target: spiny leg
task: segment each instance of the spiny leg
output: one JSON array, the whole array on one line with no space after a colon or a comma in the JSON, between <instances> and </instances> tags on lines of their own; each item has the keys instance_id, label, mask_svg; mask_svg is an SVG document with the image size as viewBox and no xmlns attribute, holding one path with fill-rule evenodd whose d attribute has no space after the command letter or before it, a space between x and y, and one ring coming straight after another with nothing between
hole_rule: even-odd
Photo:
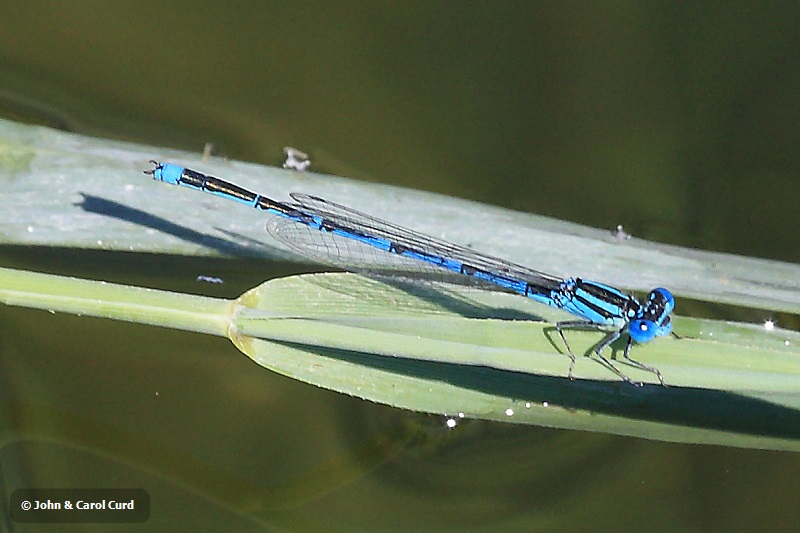
<instances>
[{"instance_id":1,"label":"spiny leg","mask_svg":"<svg viewBox=\"0 0 800 533\"><path fill-rule=\"evenodd\" d=\"M614 365L611 361L602 355L603 350L608 347L620 337L622 332L622 329L609 333L599 345L595 349L595 353L602 362L625 382L632 384L635 386L642 386L642 382L634 382ZM631 340L629 337L629 344Z\"/></svg>"},{"instance_id":2,"label":"spiny leg","mask_svg":"<svg viewBox=\"0 0 800 533\"><path fill-rule=\"evenodd\" d=\"M562 328L565 327L573 328L579 325L587 325L592 324L582 321L568 321L564 322L560 322L556 323L556 327L568 352L570 359L570 364L568 374L569 380L574 380L573 373L574 366L576 361L576 357L572 351L570 346L563 332Z\"/></svg>"},{"instance_id":3,"label":"spiny leg","mask_svg":"<svg viewBox=\"0 0 800 533\"><path fill-rule=\"evenodd\" d=\"M653 367L632 359L629 355L631 348L633 340L629 337L623 355L624 359L634 366L646 371L649 371L657 376L662 386L666 387L664 380L661 373L657 368Z\"/></svg>"},{"instance_id":4,"label":"spiny leg","mask_svg":"<svg viewBox=\"0 0 800 533\"><path fill-rule=\"evenodd\" d=\"M634 382L614 365L610 360L603 356L601 352L613 342L620 337L622 330L618 330L608 334L600 344L594 351L603 364L617 375L621 379L625 382L630 383L636 386L641 386L643 383ZM582 329L599 329L599 325L590 321L565 321L556 323L556 327L564 343L568 350L571 361L569 372L569 378L574 379L572 373L576 359L563 332L563 328Z\"/></svg>"}]
</instances>

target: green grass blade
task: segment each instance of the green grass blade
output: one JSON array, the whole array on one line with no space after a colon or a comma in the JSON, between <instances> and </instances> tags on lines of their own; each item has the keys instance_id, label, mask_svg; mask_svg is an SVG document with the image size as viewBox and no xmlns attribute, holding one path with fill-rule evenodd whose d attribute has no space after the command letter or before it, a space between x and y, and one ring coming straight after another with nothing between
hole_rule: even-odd
<instances>
[{"instance_id":1,"label":"green grass blade","mask_svg":"<svg viewBox=\"0 0 800 533\"><path fill-rule=\"evenodd\" d=\"M0 301L10 304L145 323L228 336L241 350L262 367L315 385L384 404L437 414L604 432L673 441L788 450L800 450L800 335L794 332L765 330L743 325L679 317L676 328L693 339L661 339L636 348L636 357L661 369L670 386L666 388L653 384L638 388L620 382L592 357L580 357L575 369L576 381L566 379L568 361L551 325L560 313L511 295L403 289L350 274L317 274L271 280L232 301L228 301L0 268ZM570 341L577 353L588 353L601 334L570 331ZM653 377L625 367L634 379Z\"/></svg>"},{"instance_id":2,"label":"green grass blade","mask_svg":"<svg viewBox=\"0 0 800 533\"><path fill-rule=\"evenodd\" d=\"M0 302L11 305L79 315L113 319L223 336L227 335L233 308L233 302L224 300L82 279L0 268Z\"/></svg>"},{"instance_id":3,"label":"green grass blade","mask_svg":"<svg viewBox=\"0 0 800 533\"><path fill-rule=\"evenodd\" d=\"M444 362L486 366L499 369L562 377L566 377L568 361L553 324L569 315L514 295L468 291L459 294L409 290L351 274L320 274L292 277L263 284L242 296L243 309L237 317L237 331L248 336L296 343L314 325L316 345L334 349L367 351L371 353ZM687 339L663 338L635 348L635 356L660 368L671 385L742 391L757 389L800 392L800 333L778 329L769 332L756 326L682 317L677 317L676 327ZM591 357L578 360L574 377L607 380L608 370ZM590 331L569 331L569 339L576 353L588 353L603 335ZM625 367L632 377L646 381L657 382L652 374ZM281 317L280 329L275 325L274 314Z\"/></svg>"}]
</instances>

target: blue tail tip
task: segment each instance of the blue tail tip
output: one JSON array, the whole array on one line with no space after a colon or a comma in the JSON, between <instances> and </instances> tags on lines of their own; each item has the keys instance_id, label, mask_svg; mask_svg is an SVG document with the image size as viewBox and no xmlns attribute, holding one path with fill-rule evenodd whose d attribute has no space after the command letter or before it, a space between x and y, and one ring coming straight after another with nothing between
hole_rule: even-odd
<instances>
[{"instance_id":1,"label":"blue tail tip","mask_svg":"<svg viewBox=\"0 0 800 533\"><path fill-rule=\"evenodd\" d=\"M167 163L161 163L154 160L150 161L156 166L152 171L145 171L146 174L152 174L156 180L176 185L178 185L182 174L184 171L184 167Z\"/></svg>"}]
</instances>

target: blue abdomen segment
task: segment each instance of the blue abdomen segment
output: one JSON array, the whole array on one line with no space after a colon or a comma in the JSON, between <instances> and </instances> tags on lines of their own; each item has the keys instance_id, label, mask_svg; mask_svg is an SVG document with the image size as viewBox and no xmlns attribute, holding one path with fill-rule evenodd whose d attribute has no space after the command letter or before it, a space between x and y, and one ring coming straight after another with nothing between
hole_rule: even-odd
<instances>
[{"instance_id":1,"label":"blue abdomen segment","mask_svg":"<svg viewBox=\"0 0 800 533\"><path fill-rule=\"evenodd\" d=\"M152 173L155 179L157 180L175 185L179 185L181 176L184 170L184 167L171 164L163 164L157 166Z\"/></svg>"}]
</instances>

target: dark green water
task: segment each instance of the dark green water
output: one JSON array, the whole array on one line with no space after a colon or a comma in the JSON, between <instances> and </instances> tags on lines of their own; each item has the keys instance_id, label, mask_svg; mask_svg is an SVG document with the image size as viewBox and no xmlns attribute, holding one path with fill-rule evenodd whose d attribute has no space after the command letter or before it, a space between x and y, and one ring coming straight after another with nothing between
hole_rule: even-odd
<instances>
[{"instance_id":1,"label":"dark green water","mask_svg":"<svg viewBox=\"0 0 800 533\"><path fill-rule=\"evenodd\" d=\"M427 189L606 228L621 224L636 236L713 250L799 262L800 240L796 219L800 204L800 9L793 3L697 5L666 3L542 3L260 4L75 2L53 5L19 1L0 5L0 111L3 116L89 134L197 150L212 141L219 155L271 164L282 162L282 146L291 145L311 154L314 170ZM141 530L482 531L798 529L800 457L795 454L668 444L600 435L472 422L447 432L442 418L402 412L307 386L262 370L223 340L105 321L0 307L0 396L5 445L0 449L0 472L6 494L20 486L137 486L150 491L154 514ZM297 271L295 267L262 263L9 248L0 250L1 264L231 298L269 277ZM223 277L222 286L196 283L199 274ZM23 532L38 529L5 523Z\"/></svg>"}]
</instances>

